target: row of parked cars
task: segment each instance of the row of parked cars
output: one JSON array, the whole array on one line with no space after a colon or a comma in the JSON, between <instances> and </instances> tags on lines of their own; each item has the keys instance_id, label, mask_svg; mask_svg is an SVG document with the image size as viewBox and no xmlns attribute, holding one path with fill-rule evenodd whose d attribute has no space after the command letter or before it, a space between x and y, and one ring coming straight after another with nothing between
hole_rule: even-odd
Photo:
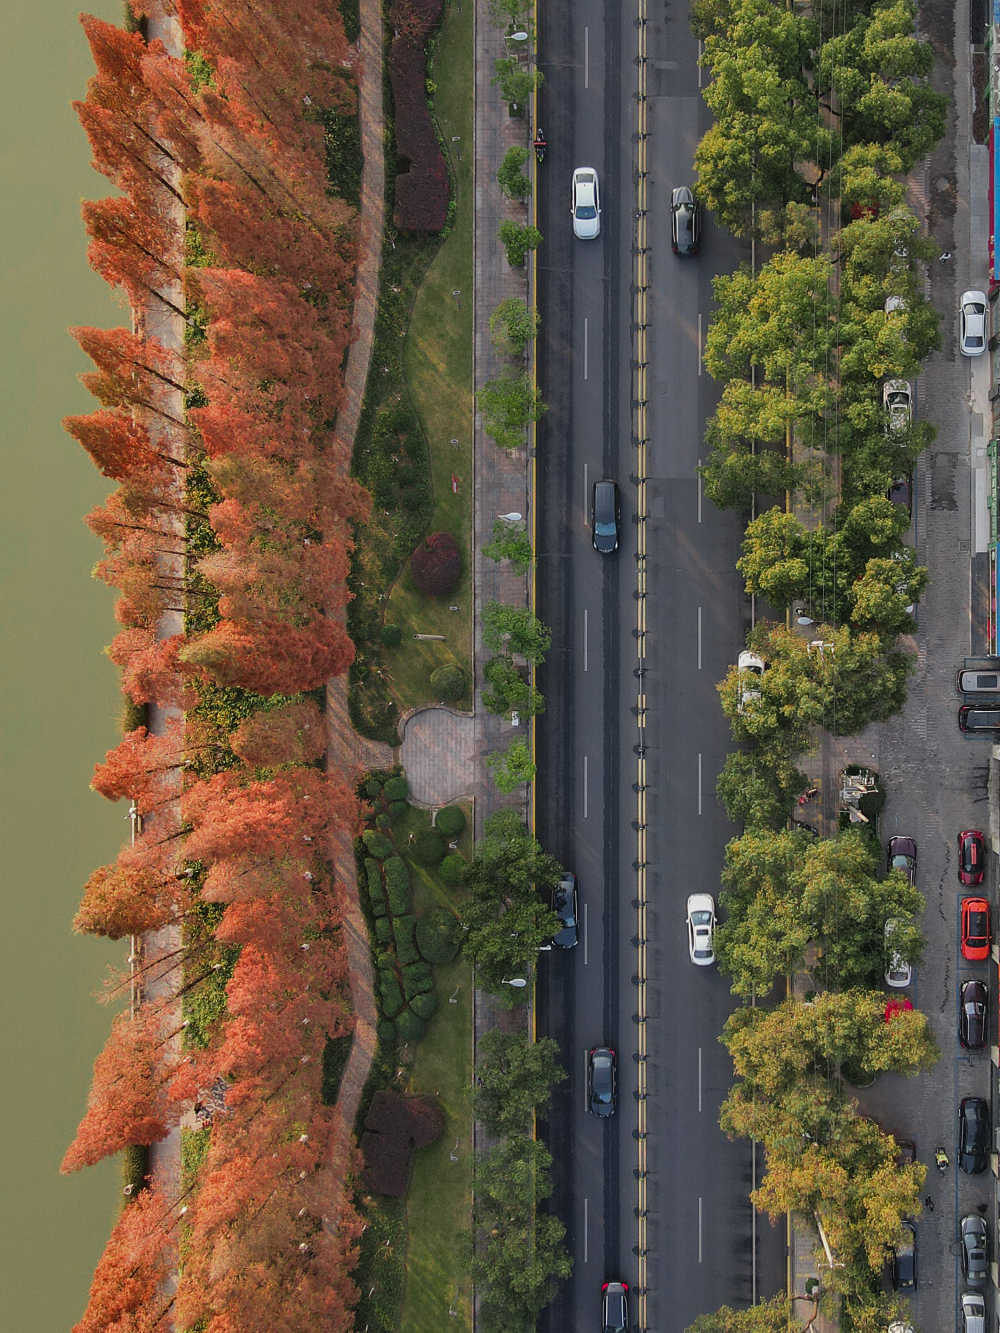
<instances>
[{"instance_id":1,"label":"row of parked cars","mask_svg":"<svg viewBox=\"0 0 1000 1333\"><path fill-rule=\"evenodd\" d=\"M964 1333L985 1333L986 1307L982 1292L987 1283L990 1253L989 1225L979 1211L961 1217L958 1234L964 1283L970 1288L961 1298ZM977 1175L988 1169L991 1137L991 1119L988 1101L971 1095L960 1100L958 1115L958 1167L964 1174ZM959 982L958 1034L962 1048L975 1049L985 1046L989 1037L988 986L980 978L966 978ZM987 898L972 894L962 898L960 908L961 956L969 962L982 962L989 958L991 943L990 907ZM917 1223L907 1218L902 1225L903 1235L891 1253L891 1280L895 1290L907 1292L917 1287ZM960 831L957 840L958 880L963 887L977 887L984 881L986 850L984 835L977 829ZM916 882L917 848L914 839L899 834L888 841L886 868L904 873L911 884ZM893 988L909 986L913 976L911 966L891 949L896 921L886 921L887 958L886 983ZM913 1162L917 1154L912 1143L900 1142L900 1163ZM914 1333L909 1325L896 1321L887 1333ZM939 1148L941 1169L947 1169L947 1155ZM895 1002L889 1002L887 1020Z\"/></svg>"}]
</instances>

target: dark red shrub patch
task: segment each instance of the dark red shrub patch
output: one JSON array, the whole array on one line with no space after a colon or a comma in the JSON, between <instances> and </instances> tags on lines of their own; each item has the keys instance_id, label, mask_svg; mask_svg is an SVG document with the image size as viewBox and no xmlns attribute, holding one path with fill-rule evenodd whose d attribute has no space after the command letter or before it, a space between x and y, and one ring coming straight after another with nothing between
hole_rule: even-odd
<instances>
[{"instance_id":1,"label":"dark red shrub patch","mask_svg":"<svg viewBox=\"0 0 1000 1333\"><path fill-rule=\"evenodd\" d=\"M451 533L439 532L429 535L415 550L411 558L410 567L414 583L418 589L426 595L439 596L450 594L457 587L462 571L461 553Z\"/></svg>"}]
</instances>

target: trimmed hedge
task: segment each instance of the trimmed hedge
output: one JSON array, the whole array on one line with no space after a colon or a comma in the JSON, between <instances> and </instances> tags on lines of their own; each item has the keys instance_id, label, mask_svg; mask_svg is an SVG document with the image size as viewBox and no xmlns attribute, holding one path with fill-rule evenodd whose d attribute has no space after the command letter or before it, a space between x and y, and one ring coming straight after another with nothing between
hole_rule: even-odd
<instances>
[{"instance_id":1,"label":"trimmed hedge","mask_svg":"<svg viewBox=\"0 0 1000 1333\"><path fill-rule=\"evenodd\" d=\"M416 918L411 914L394 917L392 924L394 933L397 959L400 965L404 966L418 961L420 957L415 941L415 930Z\"/></svg>"},{"instance_id":2,"label":"trimmed hedge","mask_svg":"<svg viewBox=\"0 0 1000 1333\"><path fill-rule=\"evenodd\" d=\"M394 938L392 922L388 915L381 915L375 921L375 936L378 943L384 945L392 944Z\"/></svg>"},{"instance_id":3,"label":"trimmed hedge","mask_svg":"<svg viewBox=\"0 0 1000 1333\"><path fill-rule=\"evenodd\" d=\"M362 836L364 844L370 855L380 861L384 861L393 854L393 845L389 838L376 830L366 830Z\"/></svg>"},{"instance_id":4,"label":"trimmed hedge","mask_svg":"<svg viewBox=\"0 0 1000 1333\"><path fill-rule=\"evenodd\" d=\"M375 918L385 917L388 912L382 880L381 869L378 862L371 858L366 858L365 862L368 898L372 914Z\"/></svg>"},{"instance_id":5,"label":"trimmed hedge","mask_svg":"<svg viewBox=\"0 0 1000 1333\"><path fill-rule=\"evenodd\" d=\"M375 819L375 825L376 829L383 832L387 832L391 827L392 821L390 815L386 812L380 812Z\"/></svg>"},{"instance_id":6,"label":"trimmed hedge","mask_svg":"<svg viewBox=\"0 0 1000 1333\"><path fill-rule=\"evenodd\" d=\"M394 917L406 915L412 911L412 900L409 873L405 862L400 856L391 856L384 864L386 894L390 912Z\"/></svg>"},{"instance_id":7,"label":"trimmed hedge","mask_svg":"<svg viewBox=\"0 0 1000 1333\"><path fill-rule=\"evenodd\" d=\"M445 964L452 961L457 954L460 946L461 930L460 923L454 915L445 908L436 907L417 920L415 933L416 943L421 955L430 964Z\"/></svg>"},{"instance_id":8,"label":"trimmed hedge","mask_svg":"<svg viewBox=\"0 0 1000 1333\"><path fill-rule=\"evenodd\" d=\"M410 1008L406 1008L399 1015L396 1025L398 1035L401 1040L411 1042L420 1040L425 1033L426 1025L423 1019Z\"/></svg>"},{"instance_id":9,"label":"trimmed hedge","mask_svg":"<svg viewBox=\"0 0 1000 1333\"><path fill-rule=\"evenodd\" d=\"M446 663L434 670L431 674L429 680L432 689L443 703L454 702L464 697L467 692L468 686L465 672L462 667L455 663Z\"/></svg>"},{"instance_id":10,"label":"trimmed hedge","mask_svg":"<svg viewBox=\"0 0 1000 1333\"><path fill-rule=\"evenodd\" d=\"M423 960L406 965L402 968L403 988L404 994L408 1002L413 996L423 993L433 988L433 976L430 968Z\"/></svg>"},{"instance_id":11,"label":"trimmed hedge","mask_svg":"<svg viewBox=\"0 0 1000 1333\"><path fill-rule=\"evenodd\" d=\"M383 1046L388 1047L394 1044L396 1040L396 1024L392 1019L386 1018L380 1018L377 1024L377 1034L378 1040Z\"/></svg>"},{"instance_id":12,"label":"trimmed hedge","mask_svg":"<svg viewBox=\"0 0 1000 1333\"><path fill-rule=\"evenodd\" d=\"M460 834L466 828L466 818L464 812L458 806L448 806L438 810L434 827L446 838L453 838Z\"/></svg>"},{"instance_id":13,"label":"trimmed hedge","mask_svg":"<svg viewBox=\"0 0 1000 1333\"><path fill-rule=\"evenodd\" d=\"M378 986L382 1011L386 1016L394 1018L403 1007L404 997L394 970L387 967L379 970L378 981Z\"/></svg>"}]
</instances>

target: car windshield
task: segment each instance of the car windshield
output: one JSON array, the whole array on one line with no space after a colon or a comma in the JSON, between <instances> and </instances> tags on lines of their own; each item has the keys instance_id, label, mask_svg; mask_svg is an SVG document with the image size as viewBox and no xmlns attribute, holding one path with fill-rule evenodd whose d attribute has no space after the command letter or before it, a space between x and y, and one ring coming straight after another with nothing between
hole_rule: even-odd
<instances>
[{"instance_id":1,"label":"car windshield","mask_svg":"<svg viewBox=\"0 0 1000 1333\"><path fill-rule=\"evenodd\" d=\"M892 859L892 868L899 869L906 871L909 867L909 857L902 854L895 854Z\"/></svg>"},{"instance_id":2,"label":"car windshield","mask_svg":"<svg viewBox=\"0 0 1000 1333\"><path fill-rule=\"evenodd\" d=\"M614 521L604 520L597 520L595 523L595 529L598 535L605 536L613 536L616 530Z\"/></svg>"},{"instance_id":3,"label":"car windshield","mask_svg":"<svg viewBox=\"0 0 1000 1333\"><path fill-rule=\"evenodd\" d=\"M582 220L591 220L597 217L597 213L596 208L593 203L578 202L576 212L578 218Z\"/></svg>"},{"instance_id":4,"label":"car windshield","mask_svg":"<svg viewBox=\"0 0 1000 1333\"><path fill-rule=\"evenodd\" d=\"M970 938L985 938L987 931L987 921L986 914L980 911L972 911L969 915L968 933Z\"/></svg>"},{"instance_id":5,"label":"car windshield","mask_svg":"<svg viewBox=\"0 0 1000 1333\"><path fill-rule=\"evenodd\" d=\"M697 910L692 912L691 916L692 924L696 926L708 926L711 921L711 912L707 910Z\"/></svg>"}]
</instances>

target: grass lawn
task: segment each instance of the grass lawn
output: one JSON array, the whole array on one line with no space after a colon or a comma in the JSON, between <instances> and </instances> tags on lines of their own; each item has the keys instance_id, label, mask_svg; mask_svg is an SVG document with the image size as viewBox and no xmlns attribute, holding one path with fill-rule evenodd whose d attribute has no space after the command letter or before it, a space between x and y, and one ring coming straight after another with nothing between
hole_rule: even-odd
<instances>
[{"instance_id":1,"label":"grass lawn","mask_svg":"<svg viewBox=\"0 0 1000 1333\"><path fill-rule=\"evenodd\" d=\"M406 378L429 441L434 511L429 531L450 531L465 556L465 571L457 592L440 599L426 598L415 590L407 572L395 583L384 618L403 627L403 644L386 652L393 690L402 710L435 702L427 682L432 669L455 661L471 672L471 562L473 389L472 378L473 196L472 167L473 101L472 56L472 5L458 6L451 0L438 39L430 78L437 83L433 111L450 158L456 203L453 227L435 258L415 300L405 351ZM445 641L414 641L413 633L442 634Z\"/></svg>"},{"instance_id":2,"label":"grass lawn","mask_svg":"<svg viewBox=\"0 0 1000 1333\"><path fill-rule=\"evenodd\" d=\"M447 1115L446 1128L440 1140L417 1154L407 1201L407 1274L400 1333L425 1333L427 1329L444 1328L457 1333L471 1328L471 1217L473 1172L471 1090L472 1070L471 1025L472 976L470 963L461 955L452 965L435 967L435 981L441 1004L417 1048L406 1091L435 1095ZM453 905L456 890L443 885L425 869L410 861L415 908L418 913L436 904ZM460 846L467 851L468 827L460 837ZM471 823L471 806L462 806Z\"/></svg>"}]
</instances>

